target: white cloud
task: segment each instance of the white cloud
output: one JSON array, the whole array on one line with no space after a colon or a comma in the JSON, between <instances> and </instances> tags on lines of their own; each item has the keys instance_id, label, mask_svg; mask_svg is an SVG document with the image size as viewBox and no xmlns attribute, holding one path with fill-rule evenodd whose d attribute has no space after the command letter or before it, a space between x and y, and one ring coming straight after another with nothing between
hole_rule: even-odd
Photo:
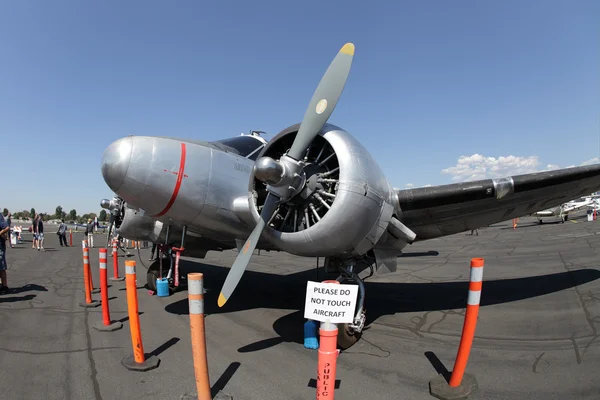
<instances>
[{"instance_id":1,"label":"white cloud","mask_svg":"<svg viewBox=\"0 0 600 400\"><path fill-rule=\"evenodd\" d=\"M600 159L597 157L596 157L589 160L585 161L581 164L582 166L587 165L595 164L600 162Z\"/></svg>"},{"instance_id":2,"label":"white cloud","mask_svg":"<svg viewBox=\"0 0 600 400\"><path fill-rule=\"evenodd\" d=\"M516 156L485 157L479 154L474 154L470 156L460 156L456 166L443 169L441 173L451 175L453 181L468 181L528 173L537 171L540 163L537 156L522 157Z\"/></svg>"},{"instance_id":3,"label":"white cloud","mask_svg":"<svg viewBox=\"0 0 600 400\"><path fill-rule=\"evenodd\" d=\"M411 183L408 183L404 185L406 186L404 187L409 188L413 188L415 185Z\"/></svg>"},{"instance_id":4,"label":"white cloud","mask_svg":"<svg viewBox=\"0 0 600 400\"><path fill-rule=\"evenodd\" d=\"M540 162L538 156L529 156L525 157L509 155L510 156L488 157L478 154L474 154L470 156L460 156L455 166L443 169L441 172L451 176L452 181L470 181L482 179L504 177L543 171L554 170L561 168L558 164L547 164L544 169ZM593 158L582 163L581 165L588 165L600 162L600 158Z\"/></svg>"}]
</instances>

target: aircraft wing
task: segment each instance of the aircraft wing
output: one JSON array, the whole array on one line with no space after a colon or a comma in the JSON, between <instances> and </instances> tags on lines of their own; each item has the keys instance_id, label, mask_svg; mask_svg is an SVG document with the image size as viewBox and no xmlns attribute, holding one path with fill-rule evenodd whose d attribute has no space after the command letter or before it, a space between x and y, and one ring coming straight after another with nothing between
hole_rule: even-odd
<instances>
[{"instance_id":1,"label":"aircraft wing","mask_svg":"<svg viewBox=\"0 0 600 400\"><path fill-rule=\"evenodd\" d=\"M398 200L402 213L399 217L405 225L416 233L416 241L454 234L508 220L559 205L580 196L587 195L600 189L600 164L577 167L520 175L496 179L489 179L444 185L402 190L397 190Z\"/></svg>"}]
</instances>

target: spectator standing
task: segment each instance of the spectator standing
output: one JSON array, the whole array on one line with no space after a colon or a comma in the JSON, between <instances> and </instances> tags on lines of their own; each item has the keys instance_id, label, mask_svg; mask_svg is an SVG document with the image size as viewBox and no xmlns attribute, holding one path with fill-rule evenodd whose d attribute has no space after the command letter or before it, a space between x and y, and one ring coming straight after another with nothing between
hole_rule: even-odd
<instances>
[{"instance_id":1,"label":"spectator standing","mask_svg":"<svg viewBox=\"0 0 600 400\"><path fill-rule=\"evenodd\" d=\"M86 232L88 240L88 247L90 248L94 248L93 239L94 225L91 218L89 218L86 227Z\"/></svg>"},{"instance_id":2,"label":"spectator standing","mask_svg":"<svg viewBox=\"0 0 600 400\"><path fill-rule=\"evenodd\" d=\"M2 286L0 286L0 294L8 293L9 289L7 283L7 273L6 250L6 242L7 232L9 231L9 227L3 215L0 213L0 279L2 282Z\"/></svg>"},{"instance_id":3,"label":"spectator standing","mask_svg":"<svg viewBox=\"0 0 600 400\"><path fill-rule=\"evenodd\" d=\"M63 242L65 247L69 247L67 244L66 236L66 232L67 226L64 222L64 219L61 219L61 223L58 229L59 240L61 248L63 246Z\"/></svg>"},{"instance_id":4,"label":"spectator standing","mask_svg":"<svg viewBox=\"0 0 600 400\"><path fill-rule=\"evenodd\" d=\"M12 238L13 230L11 225L12 221L11 214L9 211L8 214L6 216L6 221L9 228L8 238L10 247L13 248L12 242Z\"/></svg>"},{"instance_id":5,"label":"spectator standing","mask_svg":"<svg viewBox=\"0 0 600 400\"><path fill-rule=\"evenodd\" d=\"M32 219L32 222L31 231L33 235L32 245L32 249L35 249L37 245L38 241L37 229L37 225L39 216L39 214L35 214Z\"/></svg>"},{"instance_id":6,"label":"spectator standing","mask_svg":"<svg viewBox=\"0 0 600 400\"><path fill-rule=\"evenodd\" d=\"M37 229L38 242L37 243L37 250L45 251L44 246L43 248L44 235L43 214L38 214Z\"/></svg>"}]
</instances>

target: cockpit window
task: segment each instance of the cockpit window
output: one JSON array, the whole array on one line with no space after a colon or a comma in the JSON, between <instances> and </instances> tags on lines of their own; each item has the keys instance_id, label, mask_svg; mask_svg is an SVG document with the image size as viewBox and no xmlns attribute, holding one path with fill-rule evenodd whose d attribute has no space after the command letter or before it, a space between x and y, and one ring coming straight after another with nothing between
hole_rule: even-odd
<instances>
[{"instance_id":1,"label":"cockpit window","mask_svg":"<svg viewBox=\"0 0 600 400\"><path fill-rule=\"evenodd\" d=\"M236 137L219 140L212 143L216 144L220 144L225 146L231 149L234 153L238 154L243 157L247 157L253 160L255 160L257 156L260 151L259 148L263 148L264 144L262 140L254 136L238 136Z\"/></svg>"}]
</instances>

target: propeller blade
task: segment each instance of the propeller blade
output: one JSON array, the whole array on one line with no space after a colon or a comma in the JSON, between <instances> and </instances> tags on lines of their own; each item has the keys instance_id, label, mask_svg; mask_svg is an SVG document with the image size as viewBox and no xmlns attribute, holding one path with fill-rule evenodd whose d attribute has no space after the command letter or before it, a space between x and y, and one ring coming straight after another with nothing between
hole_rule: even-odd
<instances>
[{"instance_id":1,"label":"propeller blade","mask_svg":"<svg viewBox=\"0 0 600 400\"><path fill-rule=\"evenodd\" d=\"M296 160L300 160L308 147L315 137L325 124L332 113L343 91L350 69L353 59L355 48L354 44L350 43L346 43L340 50L326 71L313 95L305 114L294 142L288 155Z\"/></svg>"},{"instance_id":2,"label":"propeller blade","mask_svg":"<svg viewBox=\"0 0 600 400\"><path fill-rule=\"evenodd\" d=\"M253 231L244 244L229 272L218 299L218 306L221 307L228 301L240 280L252 256L253 252L256 247L257 243L266 224L271 218L276 209L278 203L278 199L275 195L268 193L264 206L261 212L261 217Z\"/></svg>"}]
</instances>

